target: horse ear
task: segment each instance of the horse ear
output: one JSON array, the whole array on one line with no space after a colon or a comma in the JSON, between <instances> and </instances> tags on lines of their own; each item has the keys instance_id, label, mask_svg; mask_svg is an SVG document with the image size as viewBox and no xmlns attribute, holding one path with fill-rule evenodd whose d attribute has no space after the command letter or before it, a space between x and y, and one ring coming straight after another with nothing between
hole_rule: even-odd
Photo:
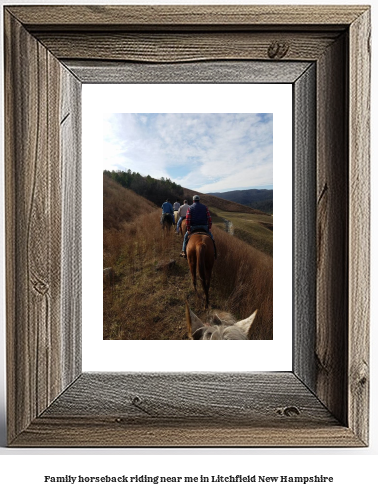
<instances>
[{"instance_id":1,"label":"horse ear","mask_svg":"<svg viewBox=\"0 0 378 500\"><path fill-rule=\"evenodd\" d=\"M235 326L239 327L243 332L247 336L248 336L253 322L257 314L258 310L256 310L251 316L247 318L236 323L235 322Z\"/></svg>"},{"instance_id":2,"label":"horse ear","mask_svg":"<svg viewBox=\"0 0 378 500\"><path fill-rule=\"evenodd\" d=\"M186 319L189 339L193 340L193 333L204 326L200 319L192 312L189 308L188 302L186 300Z\"/></svg>"}]
</instances>

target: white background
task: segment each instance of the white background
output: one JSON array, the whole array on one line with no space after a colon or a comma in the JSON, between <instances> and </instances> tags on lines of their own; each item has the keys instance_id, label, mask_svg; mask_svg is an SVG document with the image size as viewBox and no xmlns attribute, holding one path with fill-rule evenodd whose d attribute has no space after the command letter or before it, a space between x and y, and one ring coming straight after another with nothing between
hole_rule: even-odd
<instances>
[{"instance_id":1,"label":"white background","mask_svg":"<svg viewBox=\"0 0 378 500\"><path fill-rule=\"evenodd\" d=\"M153 495L158 498L187 498L195 495L202 498L211 494L237 495L249 498L262 493L280 498L301 494L308 499L331 498L354 499L360 497L373 498L376 493L377 444L377 343L376 339L377 321L377 260L372 257L371 336L371 434L370 447L366 449L230 449L111 449L87 450L83 449L55 450L9 450L4 447L5 439L4 395L2 399L0 421L0 493L4 498L25 496L42 499L60 498L81 498L87 494L95 498L107 495L124 498L134 495ZM253 486L246 484L220 485L194 484L185 487L173 485L143 485L127 488L123 485L106 486L47 485L43 481L43 475L121 475L147 474L152 475L201 475L221 474L296 475L308 475L321 474L334 477L334 484L318 485L257 484ZM373 257L377 252L377 194L378 186L375 166L377 162L377 142L372 142L372 234L371 249ZM372 89L377 89L376 66L377 40L374 29L377 23L377 15L374 7L372 11L373 33L373 60ZM372 138L377 137L377 104L376 93L372 91ZM189 2L185 3L226 4L254 3L240 0L223 2L219 0L208 2ZM333 0L322 4L363 4L367 2ZM4 318L2 324L1 359L5 359ZM0 270L2 283L4 275L4 262L2 249ZM0 390L5 391L4 372L0 373ZM291 4L313 4L314 2L299 2L291 0ZM86 3L90 2L67 1L62 4ZM1 304L1 313L4 314L4 297ZM259 4L273 4L259 0ZM28 3L13 1L9 4ZM113 0L113 4L126 3ZM286 4L277 0L274 4ZM92 4L102 3L92 0ZM34 0L34 4L43 3Z\"/></svg>"},{"instance_id":2,"label":"white background","mask_svg":"<svg viewBox=\"0 0 378 500\"><path fill-rule=\"evenodd\" d=\"M145 85L83 85L83 306L83 371L292 371L292 327L292 269L286 264L292 260L291 227L291 217L292 163L291 159L292 131L292 85L231 85L156 84L148 86L148 94ZM134 340L110 342L103 341L102 320L103 293L102 250L102 204L98 202L102 197L103 164L102 160L103 114L108 112L163 113L273 113L274 201L275 206L274 221L274 340L249 343L242 350L239 343L201 343L201 349L195 341L189 343L184 340L172 342Z\"/></svg>"}]
</instances>

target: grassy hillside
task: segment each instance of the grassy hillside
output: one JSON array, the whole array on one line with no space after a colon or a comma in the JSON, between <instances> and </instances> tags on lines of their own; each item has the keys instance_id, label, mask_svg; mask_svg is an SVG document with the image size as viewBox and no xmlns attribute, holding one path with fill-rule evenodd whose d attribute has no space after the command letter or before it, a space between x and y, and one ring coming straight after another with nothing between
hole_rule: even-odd
<instances>
[{"instance_id":1,"label":"grassy hillside","mask_svg":"<svg viewBox=\"0 0 378 500\"><path fill-rule=\"evenodd\" d=\"M158 208L153 203L138 195L131 190L124 188L118 183L113 180L106 175L103 175L103 226L104 230L114 229L118 230L121 229L124 223L131 220L142 213L149 212L153 209Z\"/></svg>"},{"instance_id":2,"label":"grassy hillside","mask_svg":"<svg viewBox=\"0 0 378 500\"><path fill-rule=\"evenodd\" d=\"M122 221L119 213L116 225L104 230L104 268L110 267L114 270L111 279L104 281L104 339L186 339L185 302L186 297L193 311L205 321L206 317L203 308L204 301L195 296L186 259L179 258L182 239L172 231L165 237L159 223L161 210L145 203L146 199L129 197L129 192L120 186L121 191L109 191L104 200L104 213L109 214L109 220L113 220L115 214L111 217L115 205L109 193L114 192L119 204L122 199L122 212L127 218ZM259 309L253 330L253 339L271 339L273 332L272 302L273 264L271 257L230 235L215 226L213 233L217 243L218 257L215 263L210 291L210 306L215 309L221 309L232 313L239 319L249 316L255 309Z\"/></svg>"},{"instance_id":3,"label":"grassy hillside","mask_svg":"<svg viewBox=\"0 0 378 500\"><path fill-rule=\"evenodd\" d=\"M185 319L185 299L187 298L193 311L205 321L206 315L203 309L204 301L195 296L189 272L187 261L179 257L181 246L181 238L172 231L168 236L164 237L158 223L159 213L139 217L136 221L127 225L119 236L121 242L116 246L111 245L115 252L119 251L118 257L111 257L104 265L112 264L115 274L113 282L104 286L104 339L185 339L187 334ZM272 258L216 228L214 232L219 256L215 263L210 291L210 306L215 309L225 310L232 313L239 319L249 316L255 309L259 310L253 331L253 339L272 339Z\"/></svg>"},{"instance_id":4,"label":"grassy hillside","mask_svg":"<svg viewBox=\"0 0 378 500\"><path fill-rule=\"evenodd\" d=\"M233 235L249 244L255 248L273 257L273 217L266 214L253 214L234 212L228 212L209 206L209 209L212 214L212 220L215 225L221 229L225 230L225 220L231 222Z\"/></svg>"},{"instance_id":5,"label":"grassy hillside","mask_svg":"<svg viewBox=\"0 0 378 500\"><path fill-rule=\"evenodd\" d=\"M133 190L134 192L159 206L167 199L171 199L183 196L183 190L181 186L172 181L168 178L155 179L148 175L144 176L137 172L133 172L130 170L124 171L120 170L116 171L110 171L104 170L103 172L104 176L111 178L123 187Z\"/></svg>"}]
</instances>

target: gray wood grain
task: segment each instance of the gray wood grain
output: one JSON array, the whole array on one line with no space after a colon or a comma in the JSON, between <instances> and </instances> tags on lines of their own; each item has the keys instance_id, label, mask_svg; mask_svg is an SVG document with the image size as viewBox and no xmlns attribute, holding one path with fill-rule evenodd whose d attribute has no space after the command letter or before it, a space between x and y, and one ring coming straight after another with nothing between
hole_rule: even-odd
<instances>
[{"instance_id":1,"label":"gray wood grain","mask_svg":"<svg viewBox=\"0 0 378 500\"><path fill-rule=\"evenodd\" d=\"M369 203L366 194L369 184L369 52L370 20L368 7L249 6L161 7L20 6L5 8L5 132L7 303L7 363L8 439L11 446L366 446L368 442L368 320ZM302 268L305 276L295 283L300 291L295 310L296 323L293 374L204 374L130 375L84 374L80 376L80 215L80 82L101 79L107 69L110 76L106 81L137 80L151 82L151 69L145 62L160 63L152 78L185 80L185 65L191 61L195 79L203 67L203 81L212 81L222 77L241 82L264 75L260 70L253 73L244 60L254 60L269 63L268 79L288 77L280 61L297 68L305 61L316 62L316 323L310 319L314 312L313 250L314 226L313 161L313 124L311 113L313 77L307 63L295 82L296 118L302 109L310 113L295 124L295 225L301 226L295 245L297 281ZM240 73L233 61L241 61ZM171 63L167 72L163 62Z\"/></svg>"},{"instance_id":2,"label":"gray wood grain","mask_svg":"<svg viewBox=\"0 0 378 500\"><path fill-rule=\"evenodd\" d=\"M337 421L329 412L293 373L267 373L262 374L256 373L143 373L115 373L85 373L74 383L44 412L43 417L57 417L64 416L87 417L93 415L134 420L145 419L189 419L206 418L216 421L223 420L256 423L263 417L266 424L273 422L277 424L288 421L317 423L327 421L336 425Z\"/></svg>"},{"instance_id":3,"label":"gray wood grain","mask_svg":"<svg viewBox=\"0 0 378 500\"><path fill-rule=\"evenodd\" d=\"M81 82L61 65L61 115L60 126L61 156L60 160L62 180L62 253L61 267L62 271L61 289L62 297L62 359L64 363L62 374L64 388L81 374L81 361L82 357L81 334L82 311L81 300L82 296L81 269L81 234L82 230L81 217L81 200L82 196L81 167Z\"/></svg>"},{"instance_id":4,"label":"gray wood grain","mask_svg":"<svg viewBox=\"0 0 378 500\"><path fill-rule=\"evenodd\" d=\"M317 332L315 349L317 362L317 371L316 392L325 405L343 422L347 425L348 343L348 217L349 175L348 152L348 111L345 105L348 90L346 77L347 65L347 36L343 35L324 54L317 64L318 83L317 90L317 270Z\"/></svg>"},{"instance_id":5,"label":"gray wood grain","mask_svg":"<svg viewBox=\"0 0 378 500\"><path fill-rule=\"evenodd\" d=\"M62 72L68 73L53 56L12 17L6 14L6 103L5 112L7 116L6 149L6 184L7 320L7 363L8 433L10 441L52 402L80 373L80 315L66 309L69 301L80 311L80 294L78 270L80 266L79 237L70 237L68 231L81 232L77 222L80 218L80 182L76 191L68 184L69 170L81 168L66 137L61 136L61 122L65 104L61 107ZM80 116L76 112L75 127L70 127L70 134L75 136L75 143L80 142ZM73 244L76 248L75 253L69 249ZM70 99L76 96L70 92ZM18 46L24 49L18 52Z\"/></svg>"},{"instance_id":6,"label":"gray wood grain","mask_svg":"<svg viewBox=\"0 0 378 500\"><path fill-rule=\"evenodd\" d=\"M343 446L360 446L358 439L344 428L294 374L288 373L242 374L228 373L201 373L137 374L85 373L75 382L14 442L14 446L29 446L35 443L37 435L41 446L66 446L68 442L74 442L78 445L100 446L105 438L108 445L119 446L245 446L252 444L256 446L292 446L300 434L303 445L333 446L336 441ZM306 428L306 433L300 433L302 428Z\"/></svg>"},{"instance_id":7,"label":"gray wood grain","mask_svg":"<svg viewBox=\"0 0 378 500\"><path fill-rule=\"evenodd\" d=\"M178 447L182 448L205 447L289 447L297 446L310 447L359 447L363 445L356 435L348 428L340 425L336 426L321 424L314 426L287 427L283 426L275 427L256 426L244 424L237 426L232 423L215 424L207 420L199 422L191 420L186 422L152 422L129 425L124 425L122 420L110 418L94 417L90 418L59 418L45 419L39 418L32 422L28 429L17 437L11 446L30 447L42 446L47 447L65 447L69 446L82 447L137 447Z\"/></svg>"},{"instance_id":8,"label":"gray wood grain","mask_svg":"<svg viewBox=\"0 0 378 500\"><path fill-rule=\"evenodd\" d=\"M143 83L147 84L154 83L242 83L269 83L273 82L288 83L294 83L306 70L310 64L306 62L286 62L274 61L270 62L248 61L227 61L187 63L163 64L146 64L120 62L116 63L110 62L61 60L82 83Z\"/></svg>"},{"instance_id":9,"label":"gray wood grain","mask_svg":"<svg viewBox=\"0 0 378 500\"><path fill-rule=\"evenodd\" d=\"M59 363L54 362L54 358L59 351L60 333L60 252L61 248L60 225L60 171L56 169L59 146L57 127L59 112L56 106L56 94L49 95L51 89L57 88L54 82L59 65L53 65L47 51L15 20L6 14L6 26L7 34L5 52L6 98L5 114L9 117L6 138L6 189L7 205L6 234L7 256L13 258L13 265L7 267L8 300L7 304L8 386L8 399L9 409L8 431L11 439L22 430L61 392ZM18 44L24 48L21 53L17 50Z\"/></svg>"},{"instance_id":10,"label":"gray wood grain","mask_svg":"<svg viewBox=\"0 0 378 500\"><path fill-rule=\"evenodd\" d=\"M104 25L119 30L132 27L139 30L150 29L154 26L172 29L204 26L208 27L219 26L225 29L232 27L261 26L265 27L269 25L298 28L306 28L323 25L332 26L336 29L350 24L360 16L366 10L365 6L330 6L323 5L315 6L293 5L288 6L270 5L242 5L206 6L194 5L188 6L166 5L157 7L153 6L112 6L108 5L96 6L77 6L73 8L69 6L16 6L6 7L31 31L43 29L52 30L62 28L74 30L80 29L101 29Z\"/></svg>"},{"instance_id":11,"label":"gray wood grain","mask_svg":"<svg viewBox=\"0 0 378 500\"><path fill-rule=\"evenodd\" d=\"M338 34L334 32L308 33L284 33L275 31L261 32L230 32L214 33L210 32L192 33L158 33L108 32L66 32L62 37L50 32L36 32L37 39L59 59L68 59L122 61L171 63L207 60L264 60L315 61L337 38Z\"/></svg>"},{"instance_id":12,"label":"gray wood grain","mask_svg":"<svg viewBox=\"0 0 378 500\"><path fill-rule=\"evenodd\" d=\"M293 365L294 371L300 378L314 392L316 388L317 370L315 354L316 332L316 273L317 269L316 252L316 105L316 67L314 63L295 83L293 87L293 118L294 144L293 201L293 263L294 287L293 294L294 340L294 354Z\"/></svg>"},{"instance_id":13,"label":"gray wood grain","mask_svg":"<svg viewBox=\"0 0 378 500\"><path fill-rule=\"evenodd\" d=\"M369 244L370 226L370 72L370 11L366 11L351 27L350 33L351 41L351 59L352 71L355 76L351 83L349 100L350 112L349 116L351 131L350 162L350 201L349 224L350 245L349 276L349 364L348 369L350 389L349 396L349 424L352 429L365 440L368 441L369 432L368 427L369 401L369 363L370 263L370 248Z\"/></svg>"}]
</instances>

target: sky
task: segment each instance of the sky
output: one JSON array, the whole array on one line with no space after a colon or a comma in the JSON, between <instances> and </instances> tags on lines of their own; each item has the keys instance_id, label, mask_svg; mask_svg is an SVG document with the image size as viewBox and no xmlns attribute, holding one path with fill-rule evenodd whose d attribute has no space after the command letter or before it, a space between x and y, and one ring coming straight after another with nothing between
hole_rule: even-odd
<instances>
[{"instance_id":1,"label":"sky","mask_svg":"<svg viewBox=\"0 0 378 500\"><path fill-rule=\"evenodd\" d=\"M273 189L273 113L209 113L205 114L179 113L107 113L104 117L104 170L129 170L156 178L167 177L184 187L204 193L229 191L235 189L247 189L254 188Z\"/></svg>"}]
</instances>

